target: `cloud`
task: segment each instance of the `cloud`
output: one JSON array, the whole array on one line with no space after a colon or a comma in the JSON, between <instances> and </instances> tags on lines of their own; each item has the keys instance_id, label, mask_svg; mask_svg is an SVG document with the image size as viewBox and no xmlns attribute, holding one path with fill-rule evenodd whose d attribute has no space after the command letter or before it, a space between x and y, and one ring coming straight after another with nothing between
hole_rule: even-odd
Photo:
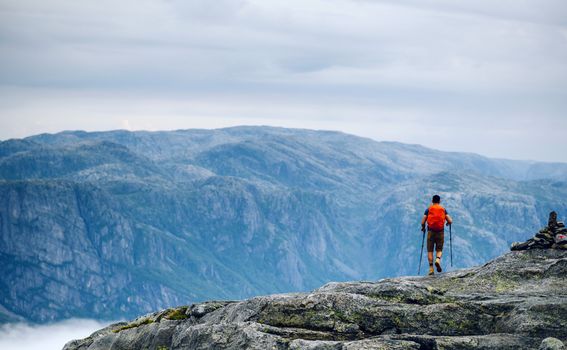
<instances>
[{"instance_id":1,"label":"cloud","mask_svg":"<svg viewBox=\"0 0 567 350\"><path fill-rule=\"evenodd\" d=\"M214 5L204 1L176 2L147 1L143 2L125 1L118 7L114 3L102 1L100 5L63 1L46 3L29 1L5 2L1 23L9 43L4 45L3 74L5 82L15 84L118 88L145 88L163 90L197 90L203 85L216 90L245 86L259 89L266 84L275 90L282 81L302 88L306 80L327 84L365 87L379 85L422 86L426 83L447 89L491 88L496 81L499 90L522 83L540 88L551 79L560 84L566 73L564 37L555 26L520 23L470 15L482 11L504 12L501 5L468 5L464 2L427 1L424 6L421 2L403 1L414 6L400 6L387 2L366 2L342 0L324 1L220 1ZM539 3L522 1L522 6L508 5L509 13L517 18L532 13L541 14ZM553 13L564 11L566 6L557 4ZM529 63L540 68L534 70L524 70ZM460 11L447 13L447 8ZM42 55L32 55L40 49ZM510 79L508 86L501 86Z\"/></svg>"},{"instance_id":2,"label":"cloud","mask_svg":"<svg viewBox=\"0 0 567 350\"><path fill-rule=\"evenodd\" d=\"M108 325L107 323L101 323L95 320L79 319L71 319L47 325L32 325L21 323L0 325L0 349L36 350L38 349L47 350L61 350L66 343L71 340L83 338L91 334L95 331Z\"/></svg>"},{"instance_id":3,"label":"cloud","mask_svg":"<svg viewBox=\"0 0 567 350\"><path fill-rule=\"evenodd\" d=\"M468 15L484 16L502 20L539 23L546 25L567 25L567 19L564 14L567 8L563 0L545 0L537 2L538 6L533 6L537 3L532 0L504 0L496 2L489 0L479 0L475 1L461 0L377 0L378 2L395 4L399 6L411 6L423 9ZM373 1L371 0L362 0L365 1Z\"/></svg>"},{"instance_id":4,"label":"cloud","mask_svg":"<svg viewBox=\"0 0 567 350\"><path fill-rule=\"evenodd\" d=\"M499 2L452 0L312 0L308 1L242 0L144 1L124 0L119 3L103 0L95 3L70 1L7 0L0 3L0 106L0 138L21 136L48 130L120 128L126 118L134 130L149 124L184 128L196 124L207 127L252 121L275 125L290 125L302 120L321 129L353 130L355 125L366 123L365 136L420 143L439 148L483 152L502 157L525 158L553 152L550 145L521 141L509 135L546 135L552 125L563 125L567 108L567 5L561 0L503 0ZM433 141L429 124L459 136L453 142ZM505 132L479 145L477 134L470 131L488 129L492 131L519 129L513 133ZM500 147L501 142L511 143L511 147Z\"/></svg>"}]
</instances>

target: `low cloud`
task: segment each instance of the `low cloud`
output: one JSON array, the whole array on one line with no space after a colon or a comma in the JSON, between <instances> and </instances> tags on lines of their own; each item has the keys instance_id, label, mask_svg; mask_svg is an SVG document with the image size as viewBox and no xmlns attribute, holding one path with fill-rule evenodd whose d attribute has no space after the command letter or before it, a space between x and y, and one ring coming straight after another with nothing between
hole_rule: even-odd
<instances>
[{"instance_id":1,"label":"low cloud","mask_svg":"<svg viewBox=\"0 0 567 350\"><path fill-rule=\"evenodd\" d=\"M95 331L106 326L108 323L102 323L98 321L85 319L71 319L60 322L46 325L31 325L23 323L15 323L5 324L0 326L0 349L36 350L40 349L45 350L61 350L65 344L71 340L83 338L91 334Z\"/></svg>"}]
</instances>

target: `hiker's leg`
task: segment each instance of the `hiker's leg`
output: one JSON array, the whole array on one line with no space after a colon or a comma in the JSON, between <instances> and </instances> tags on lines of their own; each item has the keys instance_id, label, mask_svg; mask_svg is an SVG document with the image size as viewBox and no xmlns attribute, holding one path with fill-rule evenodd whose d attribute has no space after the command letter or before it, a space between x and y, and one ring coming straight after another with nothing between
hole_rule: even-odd
<instances>
[{"instance_id":1,"label":"hiker's leg","mask_svg":"<svg viewBox=\"0 0 567 350\"><path fill-rule=\"evenodd\" d=\"M441 261L442 253L444 242L444 232L442 231L443 232L438 232L436 235L435 246L436 244L436 257L435 264L438 272L442 272Z\"/></svg>"},{"instance_id":2,"label":"hiker's leg","mask_svg":"<svg viewBox=\"0 0 567 350\"><path fill-rule=\"evenodd\" d=\"M434 243L434 238L435 238L432 231L428 231L427 236L427 244L428 260L430 265L434 264L433 263L433 259Z\"/></svg>"},{"instance_id":3,"label":"hiker's leg","mask_svg":"<svg viewBox=\"0 0 567 350\"><path fill-rule=\"evenodd\" d=\"M432 231L428 231L427 240L428 261L429 263L429 270L428 274L433 276L433 261L434 241L434 236Z\"/></svg>"},{"instance_id":4,"label":"hiker's leg","mask_svg":"<svg viewBox=\"0 0 567 350\"><path fill-rule=\"evenodd\" d=\"M436 257L440 259L442 256L443 249L444 243L444 231L440 232L436 235L435 245L436 247Z\"/></svg>"}]
</instances>

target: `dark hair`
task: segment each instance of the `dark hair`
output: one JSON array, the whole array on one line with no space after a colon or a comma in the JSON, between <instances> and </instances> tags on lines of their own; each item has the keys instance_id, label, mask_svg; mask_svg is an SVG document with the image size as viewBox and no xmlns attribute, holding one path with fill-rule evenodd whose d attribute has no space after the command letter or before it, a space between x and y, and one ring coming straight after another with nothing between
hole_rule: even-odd
<instances>
[{"instance_id":1,"label":"dark hair","mask_svg":"<svg viewBox=\"0 0 567 350\"><path fill-rule=\"evenodd\" d=\"M432 199L432 202L435 203L440 203L440 196L438 195L434 195Z\"/></svg>"}]
</instances>

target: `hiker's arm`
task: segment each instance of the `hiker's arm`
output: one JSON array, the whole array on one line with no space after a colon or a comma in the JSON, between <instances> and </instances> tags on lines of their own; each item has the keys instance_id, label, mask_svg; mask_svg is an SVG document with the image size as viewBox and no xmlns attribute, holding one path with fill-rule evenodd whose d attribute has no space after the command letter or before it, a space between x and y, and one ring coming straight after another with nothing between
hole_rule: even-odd
<instances>
[{"instance_id":1,"label":"hiker's arm","mask_svg":"<svg viewBox=\"0 0 567 350\"><path fill-rule=\"evenodd\" d=\"M451 225L453 221L451 217L447 214L446 216L446 220L449 225Z\"/></svg>"},{"instance_id":2,"label":"hiker's arm","mask_svg":"<svg viewBox=\"0 0 567 350\"><path fill-rule=\"evenodd\" d=\"M425 223L427 219L427 215L424 215L421 221L421 224L422 226L426 224Z\"/></svg>"}]
</instances>

